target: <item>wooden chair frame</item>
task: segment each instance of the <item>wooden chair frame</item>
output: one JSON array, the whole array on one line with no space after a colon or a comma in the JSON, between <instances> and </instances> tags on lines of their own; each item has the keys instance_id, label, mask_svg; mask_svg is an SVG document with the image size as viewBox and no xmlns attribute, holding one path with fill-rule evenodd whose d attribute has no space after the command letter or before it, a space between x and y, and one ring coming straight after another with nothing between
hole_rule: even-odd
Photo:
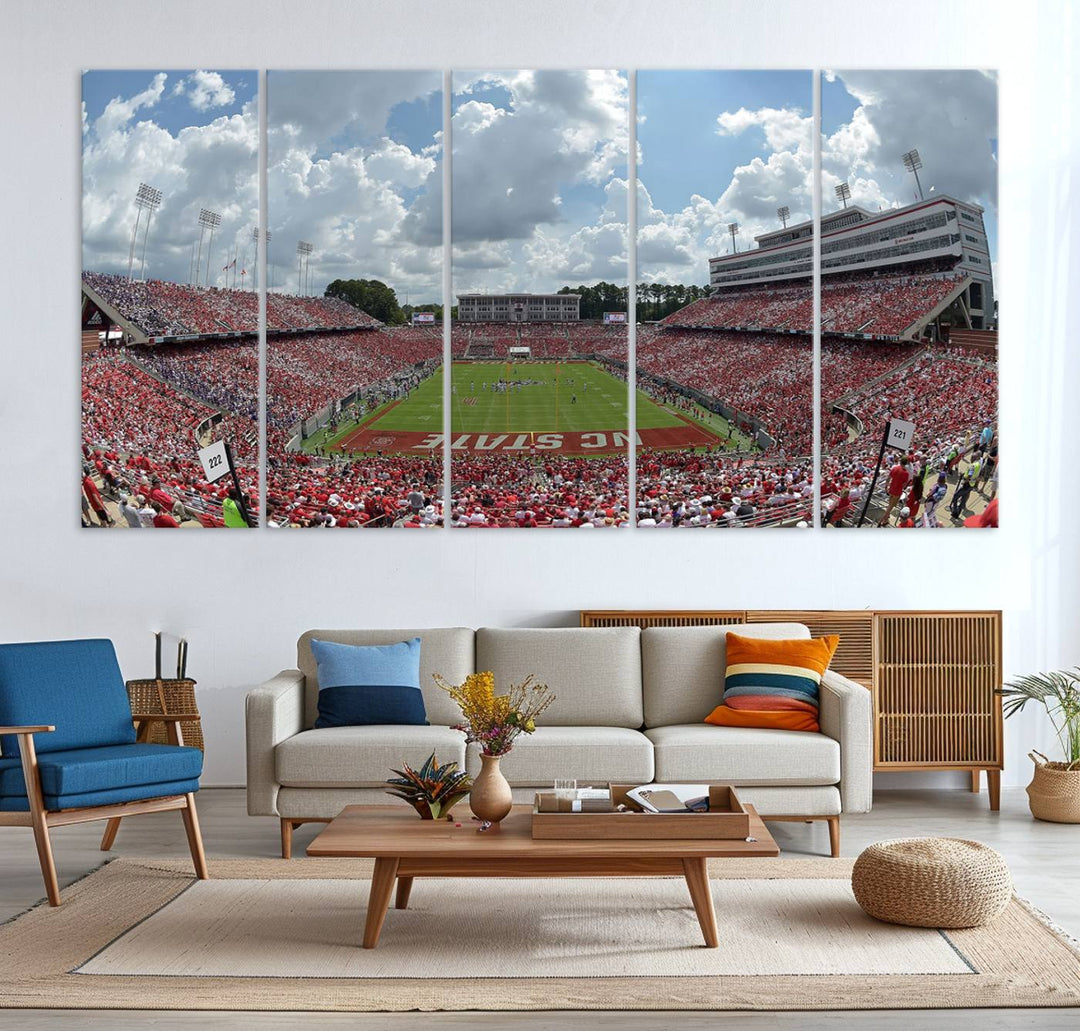
<instances>
[{"instance_id":1,"label":"wooden chair frame","mask_svg":"<svg viewBox=\"0 0 1080 1031\"><path fill-rule=\"evenodd\" d=\"M193 792L116 804L64 810L47 810L44 802L34 738L35 734L55 731L55 725L0 726L0 735L14 735L18 738L20 756L30 807L29 812L15 811L0 811L0 826L32 827L49 904L53 907L60 906L61 900L49 833L50 828L100 820L110 820L105 839L111 844L121 817L176 810L181 812L196 875L201 881L209 878ZM182 744L179 721L192 719L190 714L172 716L154 716L145 718L166 722L170 743Z\"/></svg>"}]
</instances>

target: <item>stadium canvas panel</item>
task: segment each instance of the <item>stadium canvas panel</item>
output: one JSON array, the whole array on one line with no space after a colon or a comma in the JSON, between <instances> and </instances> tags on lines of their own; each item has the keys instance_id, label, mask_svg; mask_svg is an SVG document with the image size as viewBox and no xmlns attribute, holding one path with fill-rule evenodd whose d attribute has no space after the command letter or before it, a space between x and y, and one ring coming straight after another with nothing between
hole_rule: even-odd
<instances>
[{"instance_id":1,"label":"stadium canvas panel","mask_svg":"<svg viewBox=\"0 0 1080 1031\"><path fill-rule=\"evenodd\" d=\"M267 235L267 508L271 527L340 528L427 528L442 525L442 201L443 75L437 71L271 71L267 73L268 230Z\"/></svg>"},{"instance_id":2,"label":"stadium canvas panel","mask_svg":"<svg viewBox=\"0 0 1080 1031\"><path fill-rule=\"evenodd\" d=\"M813 79L811 71L648 70L637 73L638 131L636 352L637 402L637 522L641 527L716 528L808 526L813 510L813 309L811 240L813 228Z\"/></svg>"},{"instance_id":3,"label":"stadium canvas panel","mask_svg":"<svg viewBox=\"0 0 1080 1031\"><path fill-rule=\"evenodd\" d=\"M258 492L258 303L255 261L259 205L258 73L252 70L86 71L82 81L82 274L81 278L82 462L82 525L94 528L243 527L256 524ZM217 467L204 468L197 452L219 440L227 442L236 475L217 476L228 460L217 454Z\"/></svg>"},{"instance_id":4,"label":"stadium canvas panel","mask_svg":"<svg viewBox=\"0 0 1080 1031\"><path fill-rule=\"evenodd\" d=\"M629 521L628 464L630 442L626 377L628 354L627 299L628 288L627 219L629 95L627 74L616 70L454 71L451 124L453 197L452 210L453 290L451 413L452 525L456 527L615 528Z\"/></svg>"},{"instance_id":5,"label":"stadium canvas panel","mask_svg":"<svg viewBox=\"0 0 1080 1031\"><path fill-rule=\"evenodd\" d=\"M990 71L946 70L827 71L822 76L821 368L822 400L822 521L827 527L978 528L997 527L998 453L997 305L995 277L997 248L997 76Z\"/></svg>"}]
</instances>

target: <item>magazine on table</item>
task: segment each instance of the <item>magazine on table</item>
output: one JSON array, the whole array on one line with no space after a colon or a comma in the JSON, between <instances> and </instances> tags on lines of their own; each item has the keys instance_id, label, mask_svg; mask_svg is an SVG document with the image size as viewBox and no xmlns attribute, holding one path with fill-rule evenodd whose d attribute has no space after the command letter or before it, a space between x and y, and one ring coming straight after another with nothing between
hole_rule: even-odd
<instances>
[{"instance_id":1,"label":"magazine on table","mask_svg":"<svg viewBox=\"0 0 1080 1031\"><path fill-rule=\"evenodd\" d=\"M642 807L647 813L708 812L709 804L708 786L700 784L672 784L662 783L643 785L627 791L627 797Z\"/></svg>"}]
</instances>

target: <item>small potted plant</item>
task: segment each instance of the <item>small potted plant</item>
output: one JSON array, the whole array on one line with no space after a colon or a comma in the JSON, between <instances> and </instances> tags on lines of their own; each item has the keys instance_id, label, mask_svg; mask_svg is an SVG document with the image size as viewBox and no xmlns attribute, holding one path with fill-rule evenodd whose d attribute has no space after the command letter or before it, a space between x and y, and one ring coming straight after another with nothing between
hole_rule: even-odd
<instances>
[{"instance_id":1,"label":"small potted plant","mask_svg":"<svg viewBox=\"0 0 1080 1031\"><path fill-rule=\"evenodd\" d=\"M1065 761L1051 761L1039 752L1032 751L1029 755L1035 765L1034 777L1027 790L1031 812L1036 819L1066 823L1080 823L1080 667L1075 669L1031 674L1018 677L1006 684L1001 693L1005 699L1003 709L1006 718L1022 711L1030 701L1044 706L1061 746Z\"/></svg>"},{"instance_id":2,"label":"small potted plant","mask_svg":"<svg viewBox=\"0 0 1080 1031\"><path fill-rule=\"evenodd\" d=\"M399 776L388 779L387 784L394 786L387 793L403 799L415 808L422 818L427 820L450 819L453 807L470 793L471 781L464 771L458 771L456 761L440 765L434 751L419 770L414 770L406 763L402 762L403 770L393 770Z\"/></svg>"}]
</instances>

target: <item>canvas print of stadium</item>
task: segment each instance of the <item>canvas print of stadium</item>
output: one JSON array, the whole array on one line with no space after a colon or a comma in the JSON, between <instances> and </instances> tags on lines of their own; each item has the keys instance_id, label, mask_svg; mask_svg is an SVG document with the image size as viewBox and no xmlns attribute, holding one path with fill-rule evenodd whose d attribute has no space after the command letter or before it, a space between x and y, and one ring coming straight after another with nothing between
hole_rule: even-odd
<instances>
[{"instance_id":1,"label":"canvas print of stadium","mask_svg":"<svg viewBox=\"0 0 1080 1031\"><path fill-rule=\"evenodd\" d=\"M452 526L476 528L519 527L614 528L629 523L628 331L627 152L629 113L627 75L615 70L534 71L454 72L452 106L452 180L453 308L451 399Z\"/></svg>"},{"instance_id":2,"label":"canvas print of stadium","mask_svg":"<svg viewBox=\"0 0 1080 1031\"><path fill-rule=\"evenodd\" d=\"M96 527L245 527L256 522L258 492L258 300L254 262L259 203L258 73L196 69L172 71L88 71L83 75L82 118L82 525ZM197 450L220 440L228 442L236 474L219 478L203 469Z\"/></svg>"},{"instance_id":3,"label":"canvas print of stadium","mask_svg":"<svg viewBox=\"0 0 1080 1031\"><path fill-rule=\"evenodd\" d=\"M269 71L267 77L268 164L267 453L268 522L271 526L368 528L423 527L442 525L443 414L442 399L442 72L433 71Z\"/></svg>"},{"instance_id":4,"label":"canvas print of stadium","mask_svg":"<svg viewBox=\"0 0 1080 1031\"><path fill-rule=\"evenodd\" d=\"M994 277L997 249L997 80L995 74L974 70L825 72L822 78L821 258L822 520L825 527L997 527L998 454L997 304ZM899 430L886 445L889 421Z\"/></svg>"},{"instance_id":5,"label":"canvas print of stadium","mask_svg":"<svg viewBox=\"0 0 1080 1031\"><path fill-rule=\"evenodd\" d=\"M638 175L637 206L637 525L644 527L694 528L809 526L813 518L813 311L811 235L813 207L813 79L811 71L642 71L637 76ZM789 256L778 266L773 259L778 252Z\"/></svg>"}]
</instances>

